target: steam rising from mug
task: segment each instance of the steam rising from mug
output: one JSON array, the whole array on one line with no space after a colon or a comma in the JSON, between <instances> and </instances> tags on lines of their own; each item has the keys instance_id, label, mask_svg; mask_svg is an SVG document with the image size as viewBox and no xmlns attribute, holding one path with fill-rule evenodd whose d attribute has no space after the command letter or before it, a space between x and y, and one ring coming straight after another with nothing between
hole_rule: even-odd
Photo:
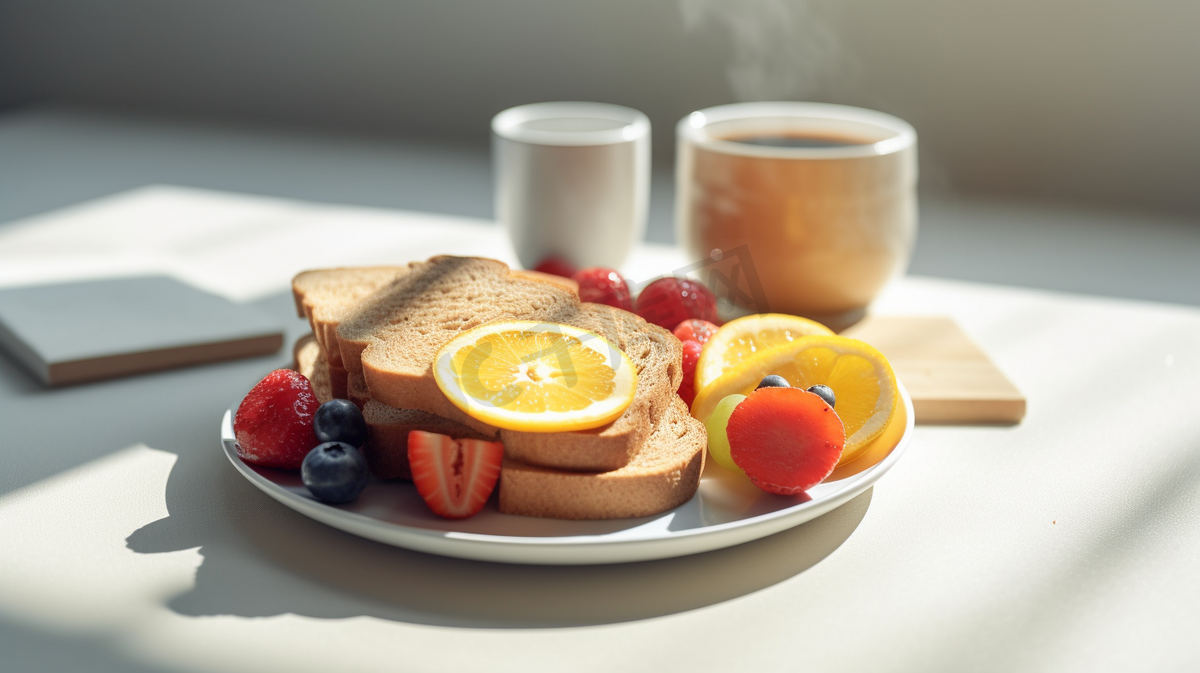
<instances>
[{"instance_id":1,"label":"steam rising from mug","mask_svg":"<svg viewBox=\"0 0 1200 673\"><path fill-rule=\"evenodd\" d=\"M817 6L810 0L679 0L685 30L694 32L712 24L728 30L732 38L733 61L726 69L736 101L803 99L811 97L833 70L839 58L840 49L835 33L821 17Z\"/></svg>"}]
</instances>

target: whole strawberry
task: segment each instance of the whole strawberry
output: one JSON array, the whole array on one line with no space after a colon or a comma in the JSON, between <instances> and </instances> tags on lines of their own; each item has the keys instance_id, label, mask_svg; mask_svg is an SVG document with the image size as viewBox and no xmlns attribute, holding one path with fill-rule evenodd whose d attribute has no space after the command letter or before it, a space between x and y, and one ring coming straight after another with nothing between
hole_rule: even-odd
<instances>
[{"instance_id":1,"label":"whole strawberry","mask_svg":"<svg viewBox=\"0 0 1200 673\"><path fill-rule=\"evenodd\" d=\"M533 270L540 272L569 278L572 277L576 270L575 266L571 262L560 256L551 256L542 260Z\"/></svg>"},{"instance_id":2,"label":"whole strawberry","mask_svg":"<svg viewBox=\"0 0 1200 673\"><path fill-rule=\"evenodd\" d=\"M649 284L640 294L636 303L636 313L647 321L671 330L684 321L690 319L699 319L714 323L718 322L715 297L711 291L701 283L685 278L668 277L657 280Z\"/></svg>"},{"instance_id":3,"label":"whole strawberry","mask_svg":"<svg viewBox=\"0 0 1200 673\"><path fill-rule=\"evenodd\" d=\"M628 311L633 313L634 303L629 288L624 278L615 270L597 267L592 267L577 272L571 277L579 284L579 296L581 301L608 305Z\"/></svg>"},{"instance_id":4,"label":"whole strawberry","mask_svg":"<svg viewBox=\"0 0 1200 673\"><path fill-rule=\"evenodd\" d=\"M675 327L673 331L674 335L681 341L693 340L698 342L702 345L707 343L717 331L718 327L714 324L705 320L697 319L690 319L684 321Z\"/></svg>"},{"instance_id":5,"label":"whole strawberry","mask_svg":"<svg viewBox=\"0 0 1200 673\"><path fill-rule=\"evenodd\" d=\"M682 366L683 378L678 393L688 406L692 406L695 396L695 369L703 347L702 343L692 340L685 340L683 344Z\"/></svg>"},{"instance_id":6,"label":"whole strawberry","mask_svg":"<svg viewBox=\"0 0 1200 673\"><path fill-rule=\"evenodd\" d=\"M319 405L308 379L297 372L287 369L279 369L270 373L254 386L239 406L234 421L234 431L239 456L245 461L257 466L286 469L299 469L307 453L320 443L313 429L313 417Z\"/></svg>"}]
</instances>

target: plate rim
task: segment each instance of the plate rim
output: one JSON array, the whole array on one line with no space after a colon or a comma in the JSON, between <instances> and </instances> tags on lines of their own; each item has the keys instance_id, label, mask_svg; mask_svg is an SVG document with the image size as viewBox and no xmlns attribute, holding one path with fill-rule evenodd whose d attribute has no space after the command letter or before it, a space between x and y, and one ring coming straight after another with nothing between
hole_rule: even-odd
<instances>
[{"instance_id":1,"label":"plate rim","mask_svg":"<svg viewBox=\"0 0 1200 673\"><path fill-rule=\"evenodd\" d=\"M905 430L896 446L878 463L849 478L843 487L820 498L742 519L633 539L608 539L607 535L517 536L432 529L385 521L365 514L344 510L292 492L258 473L237 455L232 433L232 419L240 402L227 409L222 419L221 448L239 474L276 501L303 515L342 531L390 545L444 556L476 560L537 565L576 565L622 563L682 556L733 546L779 532L816 518L844 504L876 483L899 459L911 441L915 424L912 399L903 384L897 381L897 390L907 412ZM674 507L639 525L673 515Z\"/></svg>"}]
</instances>

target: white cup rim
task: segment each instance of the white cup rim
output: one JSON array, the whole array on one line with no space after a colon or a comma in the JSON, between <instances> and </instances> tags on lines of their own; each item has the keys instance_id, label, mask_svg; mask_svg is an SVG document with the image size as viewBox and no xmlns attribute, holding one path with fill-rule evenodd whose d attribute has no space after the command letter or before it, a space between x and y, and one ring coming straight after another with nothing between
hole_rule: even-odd
<instances>
[{"instance_id":1,"label":"white cup rim","mask_svg":"<svg viewBox=\"0 0 1200 673\"><path fill-rule=\"evenodd\" d=\"M676 128L679 139L713 151L734 155L786 159L848 159L893 154L915 146L917 133L910 124L892 115L868 109L835 104L782 101L739 103L711 107L693 112L679 121ZM847 133L857 131L871 133L873 129L880 137L874 142L852 145L824 147L785 147L756 145L714 137L708 130L715 125L743 124L749 128L768 119L787 120L799 126L809 123L837 129Z\"/></svg>"},{"instance_id":2,"label":"white cup rim","mask_svg":"<svg viewBox=\"0 0 1200 673\"><path fill-rule=\"evenodd\" d=\"M523 143L556 146L587 146L616 144L636 141L647 136L650 130L650 121L644 113L632 108L612 104L577 101L562 101L527 104L507 109L494 116L491 123L492 132L499 137ZM573 116L595 117L625 124L618 128L578 131L553 131L529 128L523 124L530 121Z\"/></svg>"}]
</instances>

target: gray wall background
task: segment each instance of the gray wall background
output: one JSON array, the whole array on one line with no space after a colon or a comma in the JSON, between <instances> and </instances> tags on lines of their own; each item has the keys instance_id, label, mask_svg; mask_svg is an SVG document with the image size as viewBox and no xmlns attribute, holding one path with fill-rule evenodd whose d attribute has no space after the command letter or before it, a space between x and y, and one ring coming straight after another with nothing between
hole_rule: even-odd
<instances>
[{"instance_id":1,"label":"gray wall background","mask_svg":"<svg viewBox=\"0 0 1200 673\"><path fill-rule=\"evenodd\" d=\"M887 111L910 120L919 131L926 191L1049 200L1167 211L1200 218L1200 38L1200 1L1016 0L981 2L949 0L590 0L0 0L0 110L53 103L284 127L486 144L488 118L507 106L540 100L601 100L645 110L654 124L656 161L670 164L674 122L693 109L743 99L804 99L855 104Z\"/></svg>"}]
</instances>

